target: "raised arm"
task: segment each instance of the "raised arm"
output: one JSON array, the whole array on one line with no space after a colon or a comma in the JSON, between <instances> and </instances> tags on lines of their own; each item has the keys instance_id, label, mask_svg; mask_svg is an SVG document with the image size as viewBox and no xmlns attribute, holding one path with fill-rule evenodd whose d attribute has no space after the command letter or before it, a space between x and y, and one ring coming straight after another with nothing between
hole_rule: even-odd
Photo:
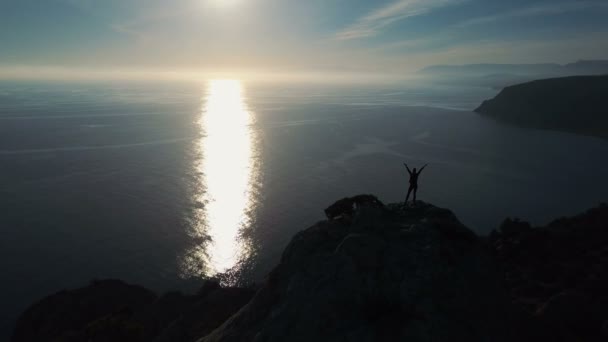
<instances>
[{"instance_id":1,"label":"raised arm","mask_svg":"<svg viewBox=\"0 0 608 342\"><path fill-rule=\"evenodd\" d=\"M407 170L410 175L413 173L411 171L405 162L404 165L405 166Z\"/></svg>"},{"instance_id":2,"label":"raised arm","mask_svg":"<svg viewBox=\"0 0 608 342\"><path fill-rule=\"evenodd\" d=\"M419 174L425 169L428 164L426 164L418 171L418 175Z\"/></svg>"}]
</instances>

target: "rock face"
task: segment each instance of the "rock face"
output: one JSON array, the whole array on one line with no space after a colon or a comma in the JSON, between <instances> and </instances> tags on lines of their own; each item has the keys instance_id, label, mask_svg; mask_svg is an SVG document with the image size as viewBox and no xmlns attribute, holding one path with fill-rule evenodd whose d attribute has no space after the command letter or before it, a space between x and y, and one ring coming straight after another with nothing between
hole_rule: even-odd
<instances>
[{"instance_id":1,"label":"rock face","mask_svg":"<svg viewBox=\"0 0 608 342\"><path fill-rule=\"evenodd\" d=\"M12 340L16 342L43 341L67 342L152 341L162 342L167 341L192 341L201 336L205 335L220 325L252 298L254 292L248 289L224 288L213 282L207 282L197 295L188 296L178 293L169 293L159 297L143 287L130 285L118 280L93 281L89 286L77 290L63 291L50 296L33 305L18 320Z\"/></svg>"},{"instance_id":2,"label":"rock face","mask_svg":"<svg viewBox=\"0 0 608 342\"><path fill-rule=\"evenodd\" d=\"M509 308L508 297L494 263L485 245L449 211L421 203L415 207L364 205L359 207L352 216L321 222L295 236L284 252L279 264L270 274L252 301L220 327L199 342L254 341L469 341L511 341L515 330Z\"/></svg>"},{"instance_id":3,"label":"rock face","mask_svg":"<svg viewBox=\"0 0 608 342\"><path fill-rule=\"evenodd\" d=\"M531 327L530 336L537 336L536 340L559 341L607 341L606 328L608 324L608 237L608 205L602 205L576 217L559 219L546 226L533 228L529 223L507 219L498 231L493 233L489 240L504 271L506 284L510 289L512 300L530 320Z\"/></svg>"},{"instance_id":4,"label":"rock face","mask_svg":"<svg viewBox=\"0 0 608 342\"><path fill-rule=\"evenodd\" d=\"M329 207L329 218L297 234L285 250L279 263L255 293L252 289L225 288L209 280L195 296L172 292L159 297L151 291L115 280L97 281L82 289L59 292L36 303L19 318L13 338L14 342L37 341L95 342L116 341L186 342L281 341L471 341L607 341L608 330L608 206L604 205L577 216L557 220L544 227L533 227L526 222L508 219L488 237L480 238L460 223L450 211L420 202L417 206L384 205L373 196L365 195L343 199Z\"/></svg>"},{"instance_id":5,"label":"rock face","mask_svg":"<svg viewBox=\"0 0 608 342\"><path fill-rule=\"evenodd\" d=\"M549 129L608 138L608 103L605 98L608 91L608 76L575 76L569 77L540 80L512 86L504 88L494 99L485 101L474 111L502 121L533 128Z\"/></svg>"}]
</instances>

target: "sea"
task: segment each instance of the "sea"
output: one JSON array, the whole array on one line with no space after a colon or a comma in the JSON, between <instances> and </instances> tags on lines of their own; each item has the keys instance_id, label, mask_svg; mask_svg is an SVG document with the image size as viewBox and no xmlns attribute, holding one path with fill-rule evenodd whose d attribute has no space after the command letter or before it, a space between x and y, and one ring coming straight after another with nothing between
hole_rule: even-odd
<instances>
[{"instance_id":1,"label":"sea","mask_svg":"<svg viewBox=\"0 0 608 342\"><path fill-rule=\"evenodd\" d=\"M599 138L512 126L476 114L472 110L484 100L495 96L499 90L481 87L415 83L385 84L332 84L249 82L237 80L207 80L198 82L73 81L64 82L2 81L0 90L0 340L8 339L17 316L29 305L52 292L84 286L94 279L118 278L162 292L170 290L193 291L211 276L231 285L258 283L275 264L293 235L324 218L324 208L341 198L358 194L374 194L385 203L403 202L409 179L403 163L412 168L429 164L420 177L418 199L451 209L463 223L482 236L497 228L506 217L516 217L540 225L562 216L575 215L608 199L608 141Z\"/></svg>"}]
</instances>

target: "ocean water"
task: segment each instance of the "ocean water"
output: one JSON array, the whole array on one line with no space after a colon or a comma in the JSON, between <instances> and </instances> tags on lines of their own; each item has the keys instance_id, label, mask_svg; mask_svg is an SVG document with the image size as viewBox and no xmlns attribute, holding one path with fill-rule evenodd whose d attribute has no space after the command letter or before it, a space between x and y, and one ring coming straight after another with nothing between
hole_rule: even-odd
<instances>
[{"instance_id":1,"label":"ocean water","mask_svg":"<svg viewBox=\"0 0 608 342\"><path fill-rule=\"evenodd\" d=\"M96 278L119 278L161 291L169 289L195 290L203 277L228 271L227 282L259 280L274 265L293 234L323 219L323 209L341 197L372 192L385 202L403 201L408 183L403 161L414 167L430 164L420 177L419 199L452 209L463 222L481 235L489 232L511 215L542 224L560 216L572 215L608 199L608 182L600 182L608 172L608 141L564 133L520 128L498 123L471 112L482 100L495 96L495 89L415 85L353 86L255 84L232 81L213 81L197 83L0 83L0 269L3 276L0 285L0 339L7 336L16 316L36 299L62 289L82 286Z\"/></svg>"}]
</instances>

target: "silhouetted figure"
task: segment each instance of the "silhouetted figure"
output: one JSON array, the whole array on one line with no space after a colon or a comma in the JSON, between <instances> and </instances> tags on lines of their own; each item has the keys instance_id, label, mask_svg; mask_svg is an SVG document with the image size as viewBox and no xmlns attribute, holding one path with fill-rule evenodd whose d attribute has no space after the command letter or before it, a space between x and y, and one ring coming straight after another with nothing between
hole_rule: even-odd
<instances>
[{"instance_id":1,"label":"silhouetted figure","mask_svg":"<svg viewBox=\"0 0 608 342\"><path fill-rule=\"evenodd\" d=\"M425 164L418 172L416 168L412 169L411 171L405 162L404 164L410 176L409 182L410 184L406 198L404 204L406 204L409 199L411 193L413 190L413 202L415 205L416 201L416 197L418 186L418 180L419 176L424 169L428 164Z\"/></svg>"}]
</instances>

